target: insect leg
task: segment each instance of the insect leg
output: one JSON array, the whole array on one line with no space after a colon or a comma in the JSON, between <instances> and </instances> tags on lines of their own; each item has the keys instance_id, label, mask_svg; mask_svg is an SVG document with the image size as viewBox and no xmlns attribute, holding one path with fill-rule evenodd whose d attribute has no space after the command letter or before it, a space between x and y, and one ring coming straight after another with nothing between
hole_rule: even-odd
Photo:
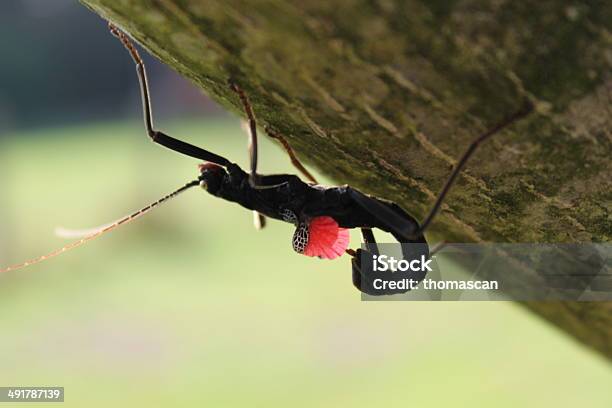
<instances>
[{"instance_id":1,"label":"insect leg","mask_svg":"<svg viewBox=\"0 0 612 408\"><path fill-rule=\"evenodd\" d=\"M366 195L348 186L347 192L354 202L366 212L367 216L370 220L370 224L374 221L377 227L392 234L399 242L409 241L418 229L418 222L396 204L391 202Z\"/></svg>"},{"instance_id":2,"label":"insect leg","mask_svg":"<svg viewBox=\"0 0 612 408\"><path fill-rule=\"evenodd\" d=\"M368 228L361 228L361 231L364 242L365 243L368 250L370 252L376 255L379 255L379 251L372 229Z\"/></svg>"},{"instance_id":3,"label":"insect leg","mask_svg":"<svg viewBox=\"0 0 612 408\"><path fill-rule=\"evenodd\" d=\"M230 81L230 88L239 96L248 120L250 168L249 182L252 187L256 189L269 189L278 187L286 181L276 184L271 184L268 177L268 182L263 182L263 176L257 175L258 150L257 127L252 107L246 93L236 84Z\"/></svg>"},{"instance_id":4,"label":"insect leg","mask_svg":"<svg viewBox=\"0 0 612 408\"><path fill-rule=\"evenodd\" d=\"M432 256L434 255L448 245L448 242L444 241L440 241L432 247L430 249L430 255Z\"/></svg>"},{"instance_id":5,"label":"insect leg","mask_svg":"<svg viewBox=\"0 0 612 408\"><path fill-rule=\"evenodd\" d=\"M284 137L278 133L273 131L269 127L265 127L265 131L270 137L279 141L289 156L292 164L296 167L301 174L306 178L313 183L318 184L317 180L315 178L303 165L297 157L293 149Z\"/></svg>"},{"instance_id":6,"label":"insect leg","mask_svg":"<svg viewBox=\"0 0 612 408\"><path fill-rule=\"evenodd\" d=\"M154 142L172 150L195 158L214 163L223 166L229 165L230 161L223 157L198 147L174 138L154 129L153 124L152 112L146 70L143 62L138 52L126 35L113 25L109 23L109 28L111 33L118 38L130 54L135 63L140 85L143 109L145 127L148 135Z\"/></svg>"},{"instance_id":7,"label":"insect leg","mask_svg":"<svg viewBox=\"0 0 612 408\"><path fill-rule=\"evenodd\" d=\"M359 290L367 294L372 294L371 285L366 284L369 282L368 276L372 274L362 268L361 260L364 250L360 248L356 250L347 250L347 253L352 256L352 277L353 285ZM368 228L362 228L361 231L363 239L367 249L365 251L375 255L379 255L378 247L372 230Z\"/></svg>"},{"instance_id":8,"label":"insect leg","mask_svg":"<svg viewBox=\"0 0 612 408\"><path fill-rule=\"evenodd\" d=\"M239 86L232 82L230 82L230 89L236 93L240 99L247 117L248 122L250 167L249 182L253 188L258 184L257 166L258 162L258 150L257 129L256 122L251 104L248 98L244 92Z\"/></svg>"},{"instance_id":9,"label":"insect leg","mask_svg":"<svg viewBox=\"0 0 612 408\"><path fill-rule=\"evenodd\" d=\"M255 210L253 210L253 224L256 230L260 230L266 227L266 217L262 214ZM241 121L242 126L243 128L247 133L247 135L250 135L250 131L249 122L245 121ZM261 179L262 178L258 177L258 188L261 184Z\"/></svg>"},{"instance_id":10,"label":"insect leg","mask_svg":"<svg viewBox=\"0 0 612 408\"><path fill-rule=\"evenodd\" d=\"M446 182L429 213L425 218L420 227L412 236L419 236L427 229L439 210L445 198L461 171L480 144L507 127L531 113L533 109L532 103L527 100L521 108L511 115L505 118L501 121L476 138L470 145L466 151L461 157Z\"/></svg>"},{"instance_id":11,"label":"insect leg","mask_svg":"<svg viewBox=\"0 0 612 408\"><path fill-rule=\"evenodd\" d=\"M527 101L523 107L491 128L474 140L460 159L457 165L446 182L434 205L421 225L400 207L394 203L368 196L350 187L348 193L355 202L378 221L383 229L393 234L399 242L424 242L423 233L428 228L457 177L469 159L481 143L530 113L534 107Z\"/></svg>"},{"instance_id":12,"label":"insect leg","mask_svg":"<svg viewBox=\"0 0 612 408\"><path fill-rule=\"evenodd\" d=\"M262 214L254 210L253 213L253 224L256 230L260 230L266 227L266 217Z\"/></svg>"},{"instance_id":13,"label":"insect leg","mask_svg":"<svg viewBox=\"0 0 612 408\"><path fill-rule=\"evenodd\" d=\"M378 247L372 229L368 228L360 228L364 243L367 247L367 250L373 254L378 255L379 253ZM354 258L358 257L360 253L361 249L354 250L349 248L345 250L346 253Z\"/></svg>"}]
</instances>

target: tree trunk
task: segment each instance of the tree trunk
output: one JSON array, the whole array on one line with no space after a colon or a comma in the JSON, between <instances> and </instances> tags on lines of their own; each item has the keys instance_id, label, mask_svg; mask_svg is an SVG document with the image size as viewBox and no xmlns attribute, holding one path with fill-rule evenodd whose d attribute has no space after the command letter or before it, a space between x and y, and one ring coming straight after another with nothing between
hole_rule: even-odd
<instances>
[{"instance_id":1,"label":"tree trunk","mask_svg":"<svg viewBox=\"0 0 612 408\"><path fill-rule=\"evenodd\" d=\"M612 36L609 24L612 19L612 3L601 1L567 3L550 0L530 2L471 0L457 1L379 0L305 1L173 0L82 0L88 7L128 32L153 54L191 80L222 105L242 115L238 100L226 84L231 77L251 98L260 125L284 135L302 158L339 182L394 201L419 218L425 215L456 161L477 134L519 108L525 97L535 102L536 111L482 147L455 186L431 229L435 236L454 242L609 242L611 234L612 168L610 162L612 139ZM612 303L532 302L526 306L612 359Z\"/></svg>"}]
</instances>

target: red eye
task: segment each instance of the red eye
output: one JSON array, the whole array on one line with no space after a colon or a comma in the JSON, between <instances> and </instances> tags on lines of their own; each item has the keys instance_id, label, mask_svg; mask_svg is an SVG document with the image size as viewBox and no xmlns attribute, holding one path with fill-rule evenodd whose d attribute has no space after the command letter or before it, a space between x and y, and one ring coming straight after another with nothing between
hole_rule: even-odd
<instances>
[{"instance_id":1,"label":"red eye","mask_svg":"<svg viewBox=\"0 0 612 408\"><path fill-rule=\"evenodd\" d=\"M204 162L200 164L199 163L198 167L201 173L205 171L206 170L219 169L223 168L222 167L214 163L210 162Z\"/></svg>"}]
</instances>

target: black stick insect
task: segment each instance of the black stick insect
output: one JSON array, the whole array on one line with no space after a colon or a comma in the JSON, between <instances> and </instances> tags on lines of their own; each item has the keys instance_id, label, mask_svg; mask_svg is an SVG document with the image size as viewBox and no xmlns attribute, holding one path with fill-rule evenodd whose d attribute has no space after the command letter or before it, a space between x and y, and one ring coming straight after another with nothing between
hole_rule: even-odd
<instances>
[{"instance_id":1,"label":"black stick insect","mask_svg":"<svg viewBox=\"0 0 612 408\"><path fill-rule=\"evenodd\" d=\"M238 204L247 209L254 211L259 224L263 225L266 217L288 222L296 226L292 241L293 249L300 254L331 259L341 256L345 252L352 256L353 284L364 293L377 294L399 293L407 290L379 292L372 288L373 272L370 263L363 264L362 259L370 259L373 254L379 253L372 229L377 228L393 235L396 240L402 244L402 257L413 259L421 255L429 257L429 247L423 234L434 219L446 196L462 169L481 143L530 113L533 106L528 102L520 109L475 139L457 163L429 213L421 224L395 203L367 195L349 186L326 187L318 184L315 178L303 167L290 146L282 136L266 129L270 136L280 141L295 166L310 182L303 182L298 176L286 174L262 175L257 173L258 154L257 129L254 113L248 98L244 91L234 82L229 85L239 98L248 119L250 168L248 173L226 158L169 136L154 128L146 71L138 52L127 36L113 25L109 25L111 33L119 39L131 56L135 64L140 84L146 132L152 141L177 152L204 161L199 167L200 173L196 179L142 209L107 226L103 227L60 249L35 259L0 270L6 272L38 263L67 251L133 220L143 215L152 209L187 190L198 185L213 195ZM348 250L348 229L360 228L367 249ZM425 273L408 272L407 277L419 282L424 278ZM382 277L378 271L376 277Z\"/></svg>"}]
</instances>

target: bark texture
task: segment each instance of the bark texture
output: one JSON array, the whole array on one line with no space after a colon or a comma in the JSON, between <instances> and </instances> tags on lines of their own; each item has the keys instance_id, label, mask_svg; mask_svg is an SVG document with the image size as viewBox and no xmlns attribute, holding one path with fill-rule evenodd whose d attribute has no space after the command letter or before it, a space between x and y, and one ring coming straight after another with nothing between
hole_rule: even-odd
<instances>
[{"instance_id":1,"label":"bark texture","mask_svg":"<svg viewBox=\"0 0 612 408\"><path fill-rule=\"evenodd\" d=\"M285 135L302 159L339 181L397 202L418 218L424 216L460 154L478 133L519 108L524 97L533 100L537 111L488 143L477 153L447 200L431 231L438 237L457 242L608 242L612 233L612 107L612 3L604 1L555 1L526 2L503 0L384 0L292 1L270 0L82 0L88 7L128 32L153 54L191 80L222 105L242 115L237 98L226 86L229 77L242 86L251 98L260 125ZM612 359L612 303L528 303L531 309Z\"/></svg>"}]
</instances>

